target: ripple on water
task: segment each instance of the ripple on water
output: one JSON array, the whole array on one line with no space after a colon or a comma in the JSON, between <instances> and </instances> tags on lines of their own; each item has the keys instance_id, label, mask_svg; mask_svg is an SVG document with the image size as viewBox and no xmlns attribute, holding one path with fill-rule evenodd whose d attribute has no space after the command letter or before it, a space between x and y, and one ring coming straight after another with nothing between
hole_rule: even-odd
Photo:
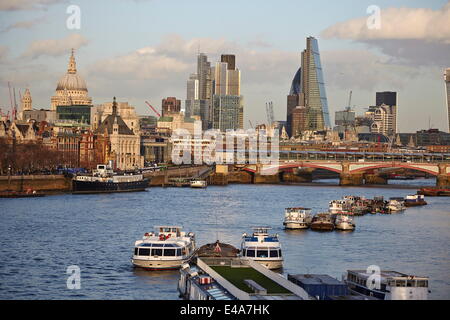
<instances>
[{"instance_id":1,"label":"ripple on water","mask_svg":"<svg viewBox=\"0 0 450 320\"><path fill-rule=\"evenodd\" d=\"M239 247L241 235L255 225L270 225L280 236L284 251L285 273L326 273L338 278L348 269L365 268L373 264L407 273L430 276L431 298L450 299L450 215L448 198L429 198L429 206L422 208L410 208L404 214L390 215L369 215L355 218L357 229L350 233L319 233L308 231L283 231L282 224L284 208L298 206L312 207L315 212L326 210L328 201L350 194L372 197L382 195L386 198L407 195L411 190L363 188L232 185L227 187L210 187L205 190L151 188L148 192L116 195L64 195L32 199L10 199L2 202L2 214L0 218L0 240L3 245L0 252L1 299L179 299L177 289L178 272L148 272L133 268L130 262L134 241L157 225L166 224L184 225L185 230L195 232L200 245L219 239ZM71 265L78 265L81 270L81 290L68 290L66 269ZM33 215L29 214L29 207L33 207ZM24 238L24 229L29 231Z\"/></svg>"}]
</instances>

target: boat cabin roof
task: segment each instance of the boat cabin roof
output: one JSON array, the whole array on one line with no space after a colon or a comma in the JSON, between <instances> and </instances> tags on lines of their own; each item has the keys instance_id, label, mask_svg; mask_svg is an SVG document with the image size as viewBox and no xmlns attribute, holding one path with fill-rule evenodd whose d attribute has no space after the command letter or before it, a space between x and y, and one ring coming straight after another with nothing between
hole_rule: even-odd
<instances>
[{"instance_id":1,"label":"boat cabin roof","mask_svg":"<svg viewBox=\"0 0 450 320\"><path fill-rule=\"evenodd\" d=\"M155 226L155 230L156 230L160 232L175 232L180 231L184 228L183 227L177 226Z\"/></svg>"},{"instance_id":2,"label":"boat cabin roof","mask_svg":"<svg viewBox=\"0 0 450 320\"><path fill-rule=\"evenodd\" d=\"M395 271L380 271L380 276L385 279L405 279L424 280L428 280L428 277L423 277L410 275L402 273ZM366 270L348 270L348 273L352 273L357 275L363 278L367 278L371 276L371 274L366 272L368 271Z\"/></svg>"}]
</instances>

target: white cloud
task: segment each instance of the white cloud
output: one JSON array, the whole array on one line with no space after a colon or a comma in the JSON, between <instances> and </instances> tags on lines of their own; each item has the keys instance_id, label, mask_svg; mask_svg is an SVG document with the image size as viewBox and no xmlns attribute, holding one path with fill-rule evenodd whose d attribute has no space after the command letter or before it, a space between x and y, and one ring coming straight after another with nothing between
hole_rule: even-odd
<instances>
[{"instance_id":1,"label":"white cloud","mask_svg":"<svg viewBox=\"0 0 450 320\"><path fill-rule=\"evenodd\" d=\"M20 21L12 24L8 26L2 30L0 32L7 32L14 29L30 29L46 20L44 17L40 17L32 20Z\"/></svg>"},{"instance_id":2,"label":"white cloud","mask_svg":"<svg viewBox=\"0 0 450 320\"><path fill-rule=\"evenodd\" d=\"M62 39L55 39L41 40L33 41L21 57L25 57L34 59L44 55L53 56L57 56L66 55L72 47L73 48L77 49L88 44L88 40L79 34L71 34L66 37Z\"/></svg>"},{"instance_id":3,"label":"white cloud","mask_svg":"<svg viewBox=\"0 0 450 320\"><path fill-rule=\"evenodd\" d=\"M450 1L445 6L438 10L422 8L389 8L381 10L381 27L379 30L373 29L369 29L366 24L368 17L362 17L338 23L326 29L321 33L322 37L327 38L347 39L366 44L370 47L378 49L384 54L390 57L392 63L401 64L406 64L414 66L421 65L432 65L442 67L449 64L450 50Z\"/></svg>"},{"instance_id":4,"label":"white cloud","mask_svg":"<svg viewBox=\"0 0 450 320\"><path fill-rule=\"evenodd\" d=\"M0 45L0 65L2 62L3 64L5 60L6 61L7 56L9 52L9 48L5 46Z\"/></svg>"},{"instance_id":5,"label":"white cloud","mask_svg":"<svg viewBox=\"0 0 450 320\"><path fill-rule=\"evenodd\" d=\"M369 29L366 24L367 17L358 18L336 24L323 31L322 36L326 38L334 38L358 40L395 39L424 40L429 41L442 42L450 44L450 1L443 8L436 10L421 8L388 8L381 11L381 27L379 30L375 29Z\"/></svg>"},{"instance_id":6,"label":"white cloud","mask_svg":"<svg viewBox=\"0 0 450 320\"><path fill-rule=\"evenodd\" d=\"M45 9L50 5L60 2L65 2L68 0L0 0L0 11L11 11L26 10L41 9Z\"/></svg>"}]
</instances>

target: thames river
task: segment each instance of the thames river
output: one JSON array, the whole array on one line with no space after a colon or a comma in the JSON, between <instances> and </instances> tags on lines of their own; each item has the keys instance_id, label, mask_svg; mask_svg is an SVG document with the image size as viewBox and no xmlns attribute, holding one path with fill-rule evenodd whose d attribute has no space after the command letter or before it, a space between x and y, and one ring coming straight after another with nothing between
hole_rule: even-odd
<instances>
[{"instance_id":1,"label":"thames river","mask_svg":"<svg viewBox=\"0 0 450 320\"><path fill-rule=\"evenodd\" d=\"M182 225L186 231L196 232L198 246L219 240L239 247L242 233L251 231L252 226L272 226L272 233L278 233L284 250L285 274L305 273L328 274L339 279L347 269L365 269L371 265L378 265L383 269L430 277L430 299L450 299L450 198L427 198L428 206L408 209L403 213L391 215L369 215L354 218L358 229L351 233L336 232L318 233L311 231L287 232L283 230L283 216L285 207L303 206L312 208L314 213L327 210L329 201L340 198L345 195L397 197L415 193L415 190L386 188L342 188L335 186L232 185L225 187L209 187L205 190L168 188L152 188L142 193L91 195L59 195L30 199L0 199L0 299L179 299L177 291L178 272L150 272L134 269L131 263L134 242L157 225ZM74 265L80 267L81 289L72 291L67 288L67 267Z\"/></svg>"}]
</instances>

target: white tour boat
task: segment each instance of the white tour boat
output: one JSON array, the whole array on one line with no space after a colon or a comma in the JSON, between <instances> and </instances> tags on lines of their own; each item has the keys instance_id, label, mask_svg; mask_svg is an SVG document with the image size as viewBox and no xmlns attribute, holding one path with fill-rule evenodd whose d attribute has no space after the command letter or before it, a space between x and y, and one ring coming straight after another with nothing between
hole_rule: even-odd
<instances>
[{"instance_id":1,"label":"white tour boat","mask_svg":"<svg viewBox=\"0 0 450 320\"><path fill-rule=\"evenodd\" d=\"M132 262L134 266L154 271L159 270L167 270L178 269L184 264L190 261L194 255L196 247L195 240L195 235L191 233L182 232L182 227L169 226L154 227L159 233L146 233L142 240L135 241L134 257L133 255Z\"/></svg>"},{"instance_id":2,"label":"white tour boat","mask_svg":"<svg viewBox=\"0 0 450 320\"><path fill-rule=\"evenodd\" d=\"M278 269L282 268L283 262L281 246L279 240L278 235L269 235L270 227L253 227L254 231L252 235L243 234L241 248L241 257L255 261L270 269Z\"/></svg>"},{"instance_id":3,"label":"white tour boat","mask_svg":"<svg viewBox=\"0 0 450 320\"><path fill-rule=\"evenodd\" d=\"M190 187L193 188L207 188L207 182L204 180L194 180L190 182Z\"/></svg>"},{"instance_id":4,"label":"white tour boat","mask_svg":"<svg viewBox=\"0 0 450 320\"><path fill-rule=\"evenodd\" d=\"M351 206L347 200L334 200L329 203L329 213L332 214L345 213L349 213L351 208Z\"/></svg>"},{"instance_id":5,"label":"white tour boat","mask_svg":"<svg viewBox=\"0 0 450 320\"><path fill-rule=\"evenodd\" d=\"M357 295L368 296L383 300L427 300L429 291L429 278L409 275L394 271L382 271L376 276L364 270L348 270L344 280L347 284L351 293Z\"/></svg>"},{"instance_id":6,"label":"white tour boat","mask_svg":"<svg viewBox=\"0 0 450 320\"><path fill-rule=\"evenodd\" d=\"M286 229L305 229L309 228L310 222L311 224L312 218L311 209L307 208L286 208L285 211L285 216L284 223L283 223Z\"/></svg>"},{"instance_id":7,"label":"white tour boat","mask_svg":"<svg viewBox=\"0 0 450 320\"><path fill-rule=\"evenodd\" d=\"M345 214L337 214L335 220L335 229L345 231L351 231L355 230L355 224L350 216Z\"/></svg>"}]
</instances>

